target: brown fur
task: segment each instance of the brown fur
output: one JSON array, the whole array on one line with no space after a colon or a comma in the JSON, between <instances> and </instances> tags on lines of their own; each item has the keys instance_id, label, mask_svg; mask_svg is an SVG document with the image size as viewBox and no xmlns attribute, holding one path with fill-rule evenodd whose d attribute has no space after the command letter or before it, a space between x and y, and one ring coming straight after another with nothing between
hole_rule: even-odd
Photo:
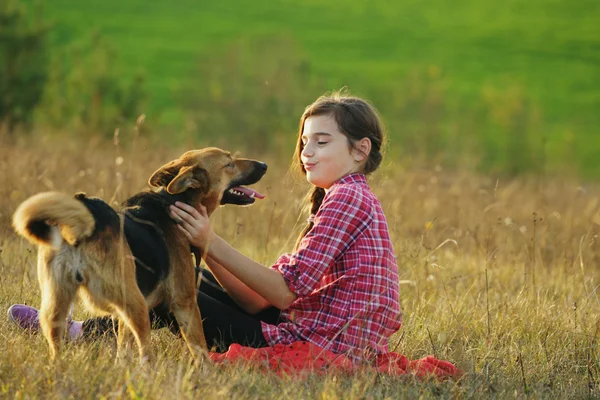
<instances>
[{"instance_id":1,"label":"brown fur","mask_svg":"<svg viewBox=\"0 0 600 400\"><path fill-rule=\"evenodd\" d=\"M71 246L79 241L88 237L92 234L95 224L94 218L83 204L75 199L71 196L61 193L53 192L46 192L34 195L21 204L15 213L13 219L13 224L16 232L33 243L41 245L47 244L47 242L36 236L32 235L31 231L28 229L27 224L31 219L44 220L50 225L57 225L61 230L61 235Z\"/></svg>"},{"instance_id":2,"label":"brown fur","mask_svg":"<svg viewBox=\"0 0 600 400\"><path fill-rule=\"evenodd\" d=\"M183 336L196 359L200 359L206 349L201 317L196 300L194 268L187 239L172 220L162 227L169 254L170 272L145 299L136 282L134 258L122 230L107 228L99 232L94 231L95 219L84 204L77 199L62 193L48 192L34 195L19 206L13 217L13 225L17 233L39 246L38 261L38 277L42 295L40 314L40 325L49 345L52 360L58 355L68 310L77 295L82 298L89 309L97 314L111 314L119 319L118 348L123 346L127 329L133 333L142 360L149 356L148 345L150 332L149 309L162 302L168 303L180 326ZM233 182L241 181L255 172L257 161L232 157L228 152L215 148L188 151L179 158L158 169L149 180L150 185L157 188L165 188L170 195L184 194L186 203L195 206L202 203L211 214L218 206L224 193ZM47 234L41 234L33 228L33 223L45 223Z\"/></svg>"}]
</instances>

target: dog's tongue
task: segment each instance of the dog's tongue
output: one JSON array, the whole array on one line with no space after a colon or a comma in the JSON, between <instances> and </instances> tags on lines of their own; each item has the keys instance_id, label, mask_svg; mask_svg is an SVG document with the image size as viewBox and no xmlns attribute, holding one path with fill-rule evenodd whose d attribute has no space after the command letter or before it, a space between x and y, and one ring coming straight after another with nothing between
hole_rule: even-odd
<instances>
[{"instance_id":1,"label":"dog's tongue","mask_svg":"<svg viewBox=\"0 0 600 400\"><path fill-rule=\"evenodd\" d=\"M243 193L250 197L253 197L257 199L263 199L265 196L258 192L252 189L245 187L239 186L241 187L236 187L232 189Z\"/></svg>"}]
</instances>

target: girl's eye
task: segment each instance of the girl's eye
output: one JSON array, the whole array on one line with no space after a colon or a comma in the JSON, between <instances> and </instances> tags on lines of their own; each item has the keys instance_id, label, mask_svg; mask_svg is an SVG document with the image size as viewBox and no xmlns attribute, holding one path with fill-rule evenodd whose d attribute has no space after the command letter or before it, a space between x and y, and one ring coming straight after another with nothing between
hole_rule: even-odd
<instances>
[{"instance_id":1,"label":"girl's eye","mask_svg":"<svg viewBox=\"0 0 600 400\"><path fill-rule=\"evenodd\" d=\"M228 168L231 168L235 167L235 166L234 162L231 162L225 166Z\"/></svg>"},{"instance_id":2,"label":"girl's eye","mask_svg":"<svg viewBox=\"0 0 600 400\"><path fill-rule=\"evenodd\" d=\"M324 145L328 143L327 141L316 141L316 144L319 145ZM307 145L310 140L302 140L302 145L305 146Z\"/></svg>"}]
</instances>

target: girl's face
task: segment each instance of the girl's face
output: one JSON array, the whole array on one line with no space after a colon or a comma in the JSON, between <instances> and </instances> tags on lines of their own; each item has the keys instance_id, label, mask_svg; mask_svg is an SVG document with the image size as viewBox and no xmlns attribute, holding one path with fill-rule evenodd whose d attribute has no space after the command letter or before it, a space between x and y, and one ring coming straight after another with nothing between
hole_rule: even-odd
<instances>
[{"instance_id":1,"label":"girl's face","mask_svg":"<svg viewBox=\"0 0 600 400\"><path fill-rule=\"evenodd\" d=\"M336 120L328 115L310 116L305 120L302 139L304 145L301 155L301 161L306 171L307 180L314 185L328 190L334 182L351 173L359 171L362 166L357 150L351 149L348 138L340 132Z\"/></svg>"}]
</instances>

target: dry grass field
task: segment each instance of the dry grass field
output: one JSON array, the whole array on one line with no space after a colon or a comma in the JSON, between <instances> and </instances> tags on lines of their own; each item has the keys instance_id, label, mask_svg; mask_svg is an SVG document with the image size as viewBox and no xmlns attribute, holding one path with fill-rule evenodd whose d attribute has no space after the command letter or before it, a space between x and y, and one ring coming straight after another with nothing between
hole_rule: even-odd
<instances>
[{"instance_id":1,"label":"dry grass field","mask_svg":"<svg viewBox=\"0 0 600 400\"><path fill-rule=\"evenodd\" d=\"M115 363L115 343L110 339L68 343L58 364L49 365L47 345L41 336L25 334L10 324L5 315L0 318L0 398L205 398L300 398L304 399L399 398L600 398L600 371L598 341L600 326L600 302L597 291L600 280L600 249L598 242L600 187L551 177L509 179L446 171L434 166L426 170L413 170L390 158L369 182L384 206L398 259L405 324L391 340L391 348L415 360L429 354L454 362L467 374L458 382L440 382L383 376L368 371L354 376L334 375L296 380L260 373L247 366L192 366L184 343L165 330L152 332L152 348L156 356L150 365L139 367L136 360ZM13 233L9 219L18 204L32 194L50 189L68 192L83 191L117 203L144 187L151 172L186 149L159 149L158 145L138 141L125 147L99 141L58 140L40 137L9 145L0 141L0 311L19 301L39 307L39 291L36 278L36 249ZM249 208L223 207L213 215L214 229L244 253L268 265L282 252L291 250L296 235L307 216L300 211L306 184L288 172L289 158L257 154L243 154L270 163L265 179L255 186L268 197ZM89 316L77 304L75 318Z\"/></svg>"}]
</instances>

